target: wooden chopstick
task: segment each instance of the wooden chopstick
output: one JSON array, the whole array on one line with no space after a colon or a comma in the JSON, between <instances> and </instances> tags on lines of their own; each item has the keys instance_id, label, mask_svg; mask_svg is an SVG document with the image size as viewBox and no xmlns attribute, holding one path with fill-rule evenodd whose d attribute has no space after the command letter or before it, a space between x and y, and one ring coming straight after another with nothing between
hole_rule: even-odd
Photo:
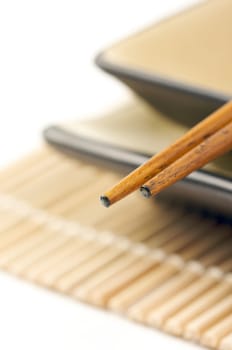
<instances>
[{"instance_id":1,"label":"wooden chopstick","mask_svg":"<svg viewBox=\"0 0 232 350\"><path fill-rule=\"evenodd\" d=\"M151 179L142 186L141 189L142 194L146 197L154 196L163 190L189 174L195 170L200 168L209 162L213 160L232 149L232 122L228 124L211 136L166 168Z\"/></svg>"},{"instance_id":2,"label":"wooden chopstick","mask_svg":"<svg viewBox=\"0 0 232 350\"><path fill-rule=\"evenodd\" d=\"M120 200L140 187L145 184L148 186L147 182L159 173L190 151L203 142L232 121L232 102L230 101L214 112L209 116L195 126L173 144L151 158L147 162L136 169L124 178L100 197L102 204L107 207ZM199 168L202 161L204 166L204 164L229 150L231 148L230 143L224 148L226 149L220 148L220 154L214 151L215 156L205 152L201 154L203 157L207 155L207 160L203 163L203 159L199 160ZM229 137L223 134L222 132L221 137L223 139ZM183 159L189 163L189 156ZM144 194L148 195L149 191L143 191ZM197 169L197 162L196 161L194 170ZM209 146L214 148L218 146L211 145ZM196 159L198 154L196 153ZM152 189L153 192L154 187Z\"/></svg>"}]
</instances>

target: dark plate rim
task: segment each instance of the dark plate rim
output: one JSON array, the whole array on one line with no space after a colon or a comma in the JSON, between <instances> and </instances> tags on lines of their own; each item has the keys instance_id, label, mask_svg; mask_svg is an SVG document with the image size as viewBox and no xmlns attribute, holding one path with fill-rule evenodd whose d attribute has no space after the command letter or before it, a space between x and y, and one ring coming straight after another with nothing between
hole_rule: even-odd
<instances>
[{"instance_id":1,"label":"dark plate rim","mask_svg":"<svg viewBox=\"0 0 232 350\"><path fill-rule=\"evenodd\" d=\"M95 64L100 68L106 72L111 74L117 77L148 84L154 86L154 85L173 90L179 93L197 97L199 99L211 101L221 104L228 102L232 97L226 94L196 86L192 85L176 80L172 79L156 74L147 72L137 69L124 66L111 62L105 58L105 53L109 49L105 49L96 55L95 60Z\"/></svg>"},{"instance_id":2,"label":"dark plate rim","mask_svg":"<svg viewBox=\"0 0 232 350\"><path fill-rule=\"evenodd\" d=\"M210 173L199 169L180 181L171 186L158 196L160 198L172 198L178 201L205 211L232 220L232 199L231 195L232 191L231 183L227 178ZM132 152L125 149L118 148L111 145L77 135L58 126L50 126L45 129L43 133L44 139L50 144L73 155L86 158L98 164L106 165L107 164L119 171L120 168L129 171L140 165L149 158L149 156Z\"/></svg>"}]
</instances>

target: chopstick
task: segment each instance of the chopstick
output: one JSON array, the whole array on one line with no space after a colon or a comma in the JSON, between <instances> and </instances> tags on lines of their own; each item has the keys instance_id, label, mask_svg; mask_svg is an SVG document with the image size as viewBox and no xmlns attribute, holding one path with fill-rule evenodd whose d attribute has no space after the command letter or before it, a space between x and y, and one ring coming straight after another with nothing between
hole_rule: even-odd
<instances>
[{"instance_id":1,"label":"chopstick","mask_svg":"<svg viewBox=\"0 0 232 350\"><path fill-rule=\"evenodd\" d=\"M164 174L166 176L171 176L170 172L163 174L164 169L168 168L178 160L177 166L183 167L187 170L184 172L183 170L178 172L179 176L173 175L170 185L176 181L180 180L188 170L187 174L199 168L205 164L231 149L232 147L231 143L232 139L230 128L223 131L223 128L232 122L232 102L230 101L214 112L191 129L184 135L170 146L152 157L145 163L133 171L100 197L102 204L107 207L120 200L142 186L142 194L148 197L156 193L158 188L154 182L156 175L160 173L159 182ZM194 167L189 156L190 151L196 148L198 149L193 152L195 158ZM205 142L215 134L220 131L220 135L207 142ZM179 169L171 167L172 172ZM206 151L208 147L214 149ZM183 158L184 163L179 161ZM163 187L160 184L160 191ZM164 182L168 184L167 179ZM152 183L148 182L152 179ZM187 154L187 157L182 157ZM199 162L197 160L199 156ZM223 148L224 141L225 143Z\"/></svg>"},{"instance_id":2,"label":"chopstick","mask_svg":"<svg viewBox=\"0 0 232 350\"><path fill-rule=\"evenodd\" d=\"M153 196L157 194L163 190L189 174L195 170L200 168L209 162L224 154L232 149L232 121L224 127L211 136L177 160L169 166L159 173L143 185L140 189L144 197L148 197Z\"/></svg>"}]
</instances>

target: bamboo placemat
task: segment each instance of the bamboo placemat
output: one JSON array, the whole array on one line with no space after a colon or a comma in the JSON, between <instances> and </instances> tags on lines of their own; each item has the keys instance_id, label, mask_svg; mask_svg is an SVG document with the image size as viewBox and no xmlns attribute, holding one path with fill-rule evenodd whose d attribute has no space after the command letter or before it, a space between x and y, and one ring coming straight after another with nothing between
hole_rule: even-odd
<instances>
[{"instance_id":1,"label":"bamboo placemat","mask_svg":"<svg viewBox=\"0 0 232 350\"><path fill-rule=\"evenodd\" d=\"M119 175L90 163L75 159L44 145L44 147L9 167L0 173L0 264L1 268L30 281L66 294L93 305L112 310L144 324L162 329L167 332L202 344L206 346L224 350L232 349L232 226L186 209L181 209L172 204L164 204L144 200L136 193L108 210L99 205L99 194L118 180Z\"/></svg>"}]
</instances>

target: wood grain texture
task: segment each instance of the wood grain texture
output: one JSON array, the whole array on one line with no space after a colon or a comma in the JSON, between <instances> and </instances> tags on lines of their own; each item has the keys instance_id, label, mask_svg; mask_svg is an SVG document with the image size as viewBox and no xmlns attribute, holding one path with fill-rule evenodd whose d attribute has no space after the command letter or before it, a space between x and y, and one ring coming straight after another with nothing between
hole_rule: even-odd
<instances>
[{"instance_id":1,"label":"wood grain texture","mask_svg":"<svg viewBox=\"0 0 232 350\"><path fill-rule=\"evenodd\" d=\"M213 160L227 152L231 150L232 146L232 121L224 127L213 135L208 138L186 154L173 163L150 180L142 187L142 191L144 189L149 192L150 196L154 196L155 195L174 183L183 178L192 172L202 167L209 162Z\"/></svg>"},{"instance_id":2,"label":"wood grain texture","mask_svg":"<svg viewBox=\"0 0 232 350\"><path fill-rule=\"evenodd\" d=\"M144 164L137 168L109 190L105 192L101 199L104 205L108 206L120 200L137 189L173 163L174 162L203 142L232 121L232 102L229 102L223 106L208 117L196 125L183 136L170 146L151 158ZM221 133L221 137L222 140L226 138L226 130ZM220 148L219 154L215 154L215 158L223 153L223 149ZM225 146L225 150L224 153L231 148L230 144ZM213 158L209 157L209 160L203 163L205 164ZM206 156L206 151L201 154ZM188 161L189 157L184 159ZM198 166L200 169L201 165Z\"/></svg>"}]
</instances>

